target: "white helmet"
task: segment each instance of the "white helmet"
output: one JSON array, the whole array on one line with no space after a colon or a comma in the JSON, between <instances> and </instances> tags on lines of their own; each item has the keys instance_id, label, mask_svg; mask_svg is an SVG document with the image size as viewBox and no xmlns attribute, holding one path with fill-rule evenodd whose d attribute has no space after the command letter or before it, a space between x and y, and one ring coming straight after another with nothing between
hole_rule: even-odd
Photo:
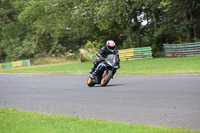
<instances>
[{"instance_id":1,"label":"white helmet","mask_svg":"<svg viewBox=\"0 0 200 133\"><path fill-rule=\"evenodd\" d=\"M115 42L111 40L108 40L106 44L106 45L109 50L113 52L115 49Z\"/></svg>"}]
</instances>

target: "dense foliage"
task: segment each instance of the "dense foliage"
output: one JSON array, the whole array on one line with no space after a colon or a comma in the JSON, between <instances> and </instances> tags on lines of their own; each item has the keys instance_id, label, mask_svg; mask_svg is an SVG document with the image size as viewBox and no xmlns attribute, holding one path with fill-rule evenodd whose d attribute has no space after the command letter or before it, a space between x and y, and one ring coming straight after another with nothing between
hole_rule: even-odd
<instances>
[{"instance_id":1,"label":"dense foliage","mask_svg":"<svg viewBox=\"0 0 200 133\"><path fill-rule=\"evenodd\" d=\"M82 47L87 46L99 48L104 45L107 40L112 39L117 43L118 48L122 48L148 46L152 46L154 53L162 51L162 43L176 43L191 42L200 40L200 0L83 0L4 0L0 0L0 62L39 57L48 57L52 55L60 55L70 50L75 51Z\"/></svg>"}]
</instances>

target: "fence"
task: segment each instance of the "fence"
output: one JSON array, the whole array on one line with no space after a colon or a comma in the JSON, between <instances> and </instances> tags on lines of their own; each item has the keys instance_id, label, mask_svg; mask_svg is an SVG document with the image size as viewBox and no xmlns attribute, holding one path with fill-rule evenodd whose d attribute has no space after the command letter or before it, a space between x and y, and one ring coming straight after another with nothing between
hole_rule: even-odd
<instances>
[{"instance_id":1,"label":"fence","mask_svg":"<svg viewBox=\"0 0 200 133\"><path fill-rule=\"evenodd\" d=\"M26 66L30 66L30 60L20 60L22 61L9 62L5 63L1 63L0 65L0 69L5 68L10 68L19 67Z\"/></svg>"},{"instance_id":2,"label":"fence","mask_svg":"<svg viewBox=\"0 0 200 133\"><path fill-rule=\"evenodd\" d=\"M142 47L140 48L132 48L119 50L119 56L121 61L126 60L142 59L145 58L152 58L152 48L150 47ZM97 58L96 57L95 53L92 53L92 58L93 60Z\"/></svg>"},{"instance_id":3,"label":"fence","mask_svg":"<svg viewBox=\"0 0 200 133\"><path fill-rule=\"evenodd\" d=\"M132 48L128 49L119 50L119 54L120 60L134 60L134 49Z\"/></svg>"},{"instance_id":4,"label":"fence","mask_svg":"<svg viewBox=\"0 0 200 133\"><path fill-rule=\"evenodd\" d=\"M196 56L200 56L200 42L194 42L196 43L192 43L178 44L163 44L165 53L165 56L170 57L185 57Z\"/></svg>"},{"instance_id":5,"label":"fence","mask_svg":"<svg viewBox=\"0 0 200 133\"><path fill-rule=\"evenodd\" d=\"M143 47L139 48L134 48L134 55L135 59L151 58L152 58L152 48L150 47Z\"/></svg>"},{"instance_id":6,"label":"fence","mask_svg":"<svg viewBox=\"0 0 200 133\"><path fill-rule=\"evenodd\" d=\"M152 48L150 47L142 47L138 48L134 48L128 49L119 50L119 54L120 60L128 60L141 59L148 58L152 58Z\"/></svg>"}]
</instances>

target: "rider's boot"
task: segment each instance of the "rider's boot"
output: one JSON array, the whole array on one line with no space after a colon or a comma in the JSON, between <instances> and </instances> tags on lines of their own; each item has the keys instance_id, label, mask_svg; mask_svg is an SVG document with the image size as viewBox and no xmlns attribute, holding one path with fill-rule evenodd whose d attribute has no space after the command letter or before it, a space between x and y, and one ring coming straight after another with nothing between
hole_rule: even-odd
<instances>
[{"instance_id":1,"label":"rider's boot","mask_svg":"<svg viewBox=\"0 0 200 133\"><path fill-rule=\"evenodd\" d=\"M98 63L99 62L95 61L93 67L92 68L89 72L90 74L94 73L96 66L97 68Z\"/></svg>"}]
</instances>

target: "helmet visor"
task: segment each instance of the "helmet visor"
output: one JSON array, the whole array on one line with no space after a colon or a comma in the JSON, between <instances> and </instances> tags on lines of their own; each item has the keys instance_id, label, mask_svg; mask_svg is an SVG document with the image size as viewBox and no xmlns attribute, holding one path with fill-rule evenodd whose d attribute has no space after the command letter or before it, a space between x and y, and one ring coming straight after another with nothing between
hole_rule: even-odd
<instances>
[{"instance_id":1,"label":"helmet visor","mask_svg":"<svg viewBox=\"0 0 200 133\"><path fill-rule=\"evenodd\" d=\"M115 46L111 47L107 47L111 50L114 50L115 48Z\"/></svg>"}]
</instances>

